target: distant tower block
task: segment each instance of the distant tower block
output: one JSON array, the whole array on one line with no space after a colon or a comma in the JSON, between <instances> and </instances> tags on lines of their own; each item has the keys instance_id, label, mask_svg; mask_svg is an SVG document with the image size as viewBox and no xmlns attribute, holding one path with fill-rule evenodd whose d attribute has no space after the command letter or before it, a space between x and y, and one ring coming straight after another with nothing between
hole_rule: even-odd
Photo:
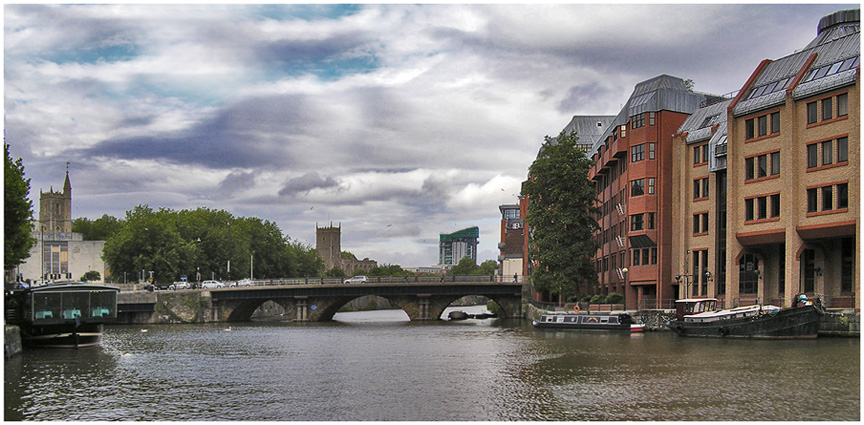
<instances>
[{"instance_id":1,"label":"distant tower block","mask_svg":"<svg viewBox=\"0 0 864 425\"><path fill-rule=\"evenodd\" d=\"M338 227L333 227L331 222L330 227L318 227L316 223L316 250L319 257L323 260L326 270L341 266L341 222Z\"/></svg>"}]
</instances>

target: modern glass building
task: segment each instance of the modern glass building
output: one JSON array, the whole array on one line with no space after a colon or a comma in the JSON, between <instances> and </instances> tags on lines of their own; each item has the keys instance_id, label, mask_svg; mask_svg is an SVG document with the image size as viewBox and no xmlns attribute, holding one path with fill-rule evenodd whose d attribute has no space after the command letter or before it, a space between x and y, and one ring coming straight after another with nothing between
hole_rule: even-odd
<instances>
[{"instance_id":1,"label":"modern glass building","mask_svg":"<svg viewBox=\"0 0 864 425\"><path fill-rule=\"evenodd\" d=\"M448 234L440 234L439 243L439 264L444 265L457 265L463 257L468 257L476 261L477 259L477 247L479 239L479 227L476 226L464 229Z\"/></svg>"}]
</instances>

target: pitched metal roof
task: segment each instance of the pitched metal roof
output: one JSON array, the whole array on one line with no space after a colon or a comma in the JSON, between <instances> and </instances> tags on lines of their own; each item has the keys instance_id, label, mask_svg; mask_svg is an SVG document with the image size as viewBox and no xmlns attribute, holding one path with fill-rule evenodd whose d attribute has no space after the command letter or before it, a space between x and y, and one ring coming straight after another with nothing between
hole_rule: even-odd
<instances>
[{"instance_id":1,"label":"pitched metal roof","mask_svg":"<svg viewBox=\"0 0 864 425\"><path fill-rule=\"evenodd\" d=\"M805 77L793 91L793 98L799 99L854 83L857 78L855 68L859 62L860 52L860 10L839 11L820 20L819 33L804 49L768 63L754 80L748 92L732 111L736 117L780 105L785 103L785 88L815 52L816 58Z\"/></svg>"},{"instance_id":2,"label":"pitched metal roof","mask_svg":"<svg viewBox=\"0 0 864 425\"><path fill-rule=\"evenodd\" d=\"M596 153L607 137L611 136L616 127L628 123L630 117L647 112L669 111L690 114L706 102L706 95L690 91L682 78L663 74L639 83L635 87L629 99L611 124L595 142L589 153L589 157Z\"/></svg>"}]
</instances>

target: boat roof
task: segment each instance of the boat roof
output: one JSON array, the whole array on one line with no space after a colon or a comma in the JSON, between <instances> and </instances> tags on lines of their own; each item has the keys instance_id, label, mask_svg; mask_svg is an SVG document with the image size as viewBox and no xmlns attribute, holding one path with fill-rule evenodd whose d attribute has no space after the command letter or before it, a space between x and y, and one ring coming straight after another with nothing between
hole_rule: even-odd
<instances>
[{"instance_id":1,"label":"boat roof","mask_svg":"<svg viewBox=\"0 0 864 425\"><path fill-rule=\"evenodd\" d=\"M108 290L119 291L119 287L82 283L84 282L58 282L29 288L31 292L59 291L72 290Z\"/></svg>"},{"instance_id":2,"label":"boat roof","mask_svg":"<svg viewBox=\"0 0 864 425\"><path fill-rule=\"evenodd\" d=\"M718 299L716 298L688 298L690 299L686 299L676 300L676 303L693 303L697 302L714 301L718 301Z\"/></svg>"}]
</instances>

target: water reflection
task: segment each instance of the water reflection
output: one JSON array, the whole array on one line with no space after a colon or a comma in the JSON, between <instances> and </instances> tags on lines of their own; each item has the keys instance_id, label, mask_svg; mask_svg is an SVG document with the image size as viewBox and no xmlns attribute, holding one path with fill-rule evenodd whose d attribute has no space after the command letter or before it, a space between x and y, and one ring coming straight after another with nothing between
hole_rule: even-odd
<instances>
[{"instance_id":1,"label":"water reflection","mask_svg":"<svg viewBox=\"0 0 864 425\"><path fill-rule=\"evenodd\" d=\"M102 348L28 351L5 362L5 418L9 420L289 420L316 421L349 420L410 421L683 420L860 420L859 339L819 339L812 341L750 341L683 339L668 333L625 334L621 333L536 331L526 322L502 320L447 322L409 322L396 311L339 314L333 323L257 322L233 324L150 326L107 327Z\"/></svg>"}]
</instances>

